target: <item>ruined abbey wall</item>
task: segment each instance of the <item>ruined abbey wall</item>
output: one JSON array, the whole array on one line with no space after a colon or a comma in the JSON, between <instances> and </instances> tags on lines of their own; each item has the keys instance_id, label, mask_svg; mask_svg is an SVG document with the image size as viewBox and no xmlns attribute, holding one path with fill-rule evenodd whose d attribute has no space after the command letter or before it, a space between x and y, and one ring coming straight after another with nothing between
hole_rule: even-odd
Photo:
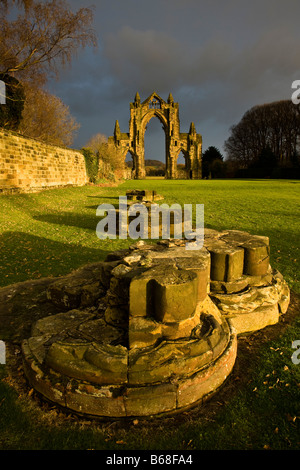
<instances>
[{"instance_id":1,"label":"ruined abbey wall","mask_svg":"<svg viewBox=\"0 0 300 470\"><path fill-rule=\"evenodd\" d=\"M74 185L78 186L86 184L87 178L85 162L83 154L79 151L66 148L49 145L34 139L31 139L10 131L0 129L0 193L19 192L23 192L70 185Z\"/></svg>"}]
</instances>

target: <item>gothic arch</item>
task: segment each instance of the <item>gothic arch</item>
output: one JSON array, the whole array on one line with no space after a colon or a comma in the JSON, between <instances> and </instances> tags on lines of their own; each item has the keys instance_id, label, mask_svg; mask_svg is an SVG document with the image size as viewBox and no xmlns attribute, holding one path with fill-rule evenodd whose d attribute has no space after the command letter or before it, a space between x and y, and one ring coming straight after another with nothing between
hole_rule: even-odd
<instances>
[{"instance_id":1,"label":"gothic arch","mask_svg":"<svg viewBox=\"0 0 300 470\"><path fill-rule=\"evenodd\" d=\"M158 119L161 123L163 126L164 132L166 133L168 129L168 124L167 119L163 116L164 115L156 110L153 110L153 112L148 111L143 117L141 123L141 127L144 133L145 133L147 125L153 117L154 118L158 118Z\"/></svg>"},{"instance_id":2,"label":"gothic arch","mask_svg":"<svg viewBox=\"0 0 300 470\"><path fill-rule=\"evenodd\" d=\"M177 153L175 156L176 169L177 173L177 178L180 179L191 179L192 177L191 172L190 161L188 152L184 150L181 148L179 148ZM184 168L181 167L182 162L178 162L178 159L182 156L184 160Z\"/></svg>"},{"instance_id":3,"label":"gothic arch","mask_svg":"<svg viewBox=\"0 0 300 470\"><path fill-rule=\"evenodd\" d=\"M186 166L187 170L185 176L187 178L198 179L202 177L202 167L201 163L202 151L202 136L196 133L194 123L191 123L189 133L180 133L179 108L178 103L175 103L170 92L167 102L162 99L155 91L144 101L142 103L137 92L134 102L130 104L130 110L129 133L121 133L118 121L116 121L114 135L109 138L109 143L122 151L126 155L129 151L134 157L135 164L132 174L133 178L140 179L145 178L144 143L144 139L146 127L148 123L153 117L157 117L163 125L166 141L166 178L173 179L184 176L182 173L178 176L177 169L177 159L181 150L184 154L187 162Z\"/></svg>"}]
</instances>

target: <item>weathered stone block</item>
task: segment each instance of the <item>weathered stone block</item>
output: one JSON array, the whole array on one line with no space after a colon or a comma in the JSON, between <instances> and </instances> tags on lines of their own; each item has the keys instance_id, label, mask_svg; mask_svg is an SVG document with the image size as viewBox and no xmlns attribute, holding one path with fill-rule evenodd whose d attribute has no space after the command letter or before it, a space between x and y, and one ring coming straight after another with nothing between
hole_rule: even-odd
<instances>
[{"instance_id":1,"label":"weathered stone block","mask_svg":"<svg viewBox=\"0 0 300 470\"><path fill-rule=\"evenodd\" d=\"M24 371L28 380L31 385L36 391L40 393L47 399L62 406L65 406L64 387L59 381L58 377L53 376L52 378L45 375L40 364L38 364L32 354L27 340L24 340L22 344L23 363Z\"/></svg>"},{"instance_id":2,"label":"weathered stone block","mask_svg":"<svg viewBox=\"0 0 300 470\"><path fill-rule=\"evenodd\" d=\"M144 348L155 344L157 340L161 338L162 334L162 324L156 322L152 319L148 317L131 317L129 325L129 349L138 348Z\"/></svg>"},{"instance_id":3,"label":"weathered stone block","mask_svg":"<svg viewBox=\"0 0 300 470\"><path fill-rule=\"evenodd\" d=\"M120 307L122 306L108 306L105 311L105 320L108 324L113 325L120 328L128 328L128 324L129 320L128 315L128 310L125 308Z\"/></svg>"},{"instance_id":4,"label":"weathered stone block","mask_svg":"<svg viewBox=\"0 0 300 470\"><path fill-rule=\"evenodd\" d=\"M102 263L101 262L99 278L100 278L102 284L107 288L110 286L110 282L112 275L112 271L119 263L119 258L117 259L112 260Z\"/></svg>"},{"instance_id":5,"label":"weathered stone block","mask_svg":"<svg viewBox=\"0 0 300 470\"><path fill-rule=\"evenodd\" d=\"M219 242L214 242L207 247L211 255L211 279L215 281L233 281L240 278L243 273L244 256L244 252L243 248L230 246L221 241L217 241Z\"/></svg>"},{"instance_id":6,"label":"weathered stone block","mask_svg":"<svg viewBox=\"0 0 300 470\"><path fill-rule=\"evenodd\" d=\"M104 294L104 289L103 291L102 286L99 282L95 282L93 283L82 287L80 308L81 307L85 307L83 308L89 307L95 305L96 301Z\"/></svg>"},{"instance_id":7,"label":"weathered stone block","mask_svg":"<svg viewBox=\"0 0 300 470\"><path fill-rule=\"evenodd\" d=\"M228 281L230 282L222 281L217 281L211 280L210 283L210 288L212 293L216 292L221 293L236 293L241 291L245 289L249 286L249 281L247 276L242 276L242 277L234 281Z\"/></svg>"},{"instance_id":8,"label":"weathered stone block","mask_svg":"<svg viewBox=\"0 0 300 470\"><path fill-rule=\"evenodd\" d=\"M77 327L94 318L94 314L84 311L74 309L67 312L61 313L54 315L48 316L44 318L40 319L33 325L31 333L33 337L46 336L52 336L62 335L66 332L77 328Z\"/></svg>"},{"instance_id":9,"label":"weathered stone block","mask_svg":"<svg viewBox=\"0 0 300 470\"><path fill-rule=\"evenodd\" d=\"M193 271L179 270L175 270L171 268L171 269L165 271L165 278L155 279L154 296L154 316L158 321L167 322L174 322L186 319L192 316L196 308L198 288L198 280L197 275Z\"/></svg>"},{"instance_id":10,"label":"weathered stone block","mask_svg":"<svg viewBox=\"0 0 300 470\"><path fill-rule=\"evenodd\" d=\"M238 335L239 334L256 331L266 327L267 326L275 324L279 321L279 310L277 304L267 306L258 308L250 312L237 315L231 315L230 320Z\"/></svg>"},{"instance_id":11,"label":"weathered stone block","mask_svg":"<svg viewBox=\"0 0 300 470\"><path fill-rule=\"evenodd\" d=\"M115 261L91 265L56 281L51 280L50 285L65 281L67 294L80 293L80 307L61 314L55 304L47 301L50 308L40 313L39 306L34 305L33 316L38 320L32 329L31 337L23 342L22 349L25 373L30 383L36 390L49 399L79 413L110 417L147 416L181 410L203 400L218 389L232 369L236 355L236 334L257 330L278 322L280 314L287 310L289 302L289 289L282 276L269 268L264 274L241 274L242 256L244 249L249 251L250 265L260 264L261 248L269 248L266 239L243 233L225 233L221 236L211 231L204 250L187 251L181 240L170 240L153 247L139 244L114 257ZM19 294L27 289L18 285L1 291L5 311L4 320L11 325L19 313L32 308L27 295L25 305L20 307ZM217 266L222 280L211 280L211 292L207 292L210 262L210 252L217 257L223 250L225 257ZM38 285L30 283L32 303L40 303L50 283L40 280ZM90 302L95 304L85 311L79 309ZM17 304L12 308L7 298L17 300ZM137 260L130 258L138 252ZM123 317L124 322L117 323Z\"/></svg>"},{"instance_id":12,"label":"weathered stone block","mask_svg":"<svg viewBox=\"0 0 300 470\"><path fill-rule=\"evenodd\" d=\"M23 136L19 136L12 132L5 133L0 129L0 164L6 171L6 176L5 181L0 182L1 189L6 190L15 188L19 191L26 191L43 187L64 186L67 184L78 185L83 185L87 183L87 177L85 163L83 154L79 151L48 145L43 142L34 141ZM38 156L39 163L36 162Z\"/></svg>"},{"instance_id":13,"label":"weathered stone block","mask_svg":"<svg viewBox=\"0 0 300 470\"><path fill-rule=\"evenodd\" d=\"M191 375L205 365L212 359L213 355L208 340L185 340L173 342L164 341L157 346L147 350L140 352L136 350L129 353L129 384L134 385L151 384L161 382L165 382L173 378L174 380L178 377Z\"/></svg>"},{"instance_id":14,"label":"weathered stone block","mask_svg":"<svg viewBox=\"0 0 300 470\"><path fill-rule=\"evenodd\" d=\"M172 340L182 338L186 338L190 337L192 331L200 322L201 306L198 302L195 312L193 316L189 318L175 322L169 323L162 323L162 333L164 338Z\"/></svg>"},{"instance_id":15,"label":"weathered stone block","mask_svg":"<svg viewBox=\"0 0 300 470\"><path fill-rule=\"evenodd\" d=\"M232 335L225 352L215 361L213 361L204 368L191 377L181 381L178 385L177 402L177 409L186 407L204 398L216 390L223 383L230 373L234 365L237 351L237 341L236 337L233 333Z\"/></svg>"},{"instance_id":16,"label":"weathered stone block","mask_svg":"<svg viewBox=\"0 0 300 470\"><path fill-rule=\"evenodd\" d=\"M45 363L54 370L64 375L93 383L104 384L120 384L127 381L127 350L121 346L114 347L107 345L90 346L86 344L81 345L77 343L73 344L63 343L56 342L51 345L45 358Z\"/></svg>"},{"instance_id":17,"label":"weathered stone block","mask_svg":"<svg viewBox=\"0 0 300 470\"><path fill-rule=\"evenodd\" d=\"M90 384L80 383L75 386L71 381L69 386L66 387L66 392L65 396L66 406L72 410L79 413L84 414L105 417L125 417L126 415L123 392L122 388L114 386L106 387L98 387Z\"/></svg>"},{"instance_id":18,"label":"weathered stone block","mask_svg":"<svg viewBox=\"0 0 300 470\"><path fill-rule=\"evenodd\" d=\"M152 280L144 277L138 277L131 280L129 291L129 312L131 316L146 316L148 310L147 305L148 297L147 292L149 288L148 283Z\"/></svg>"},{"instance_id":19,"label":"weathered stone block","mask_svg":"<svg viewBox=\"0 0 300 470\"><path fill-rule=\"evenodd\" d=\"M245 253L244 272L246 274L255 276L259 275L263 275L267 274L269 266L270 258L270 248L263 241L256 239L249 241L243 245Z\"/></svg>"},{"instance_id":20,"label":"weathered stone block","mask_svg":"<svg viewBox=\"0 0 300 470\"><path fill-rule=\"evenodd\" d=\"M104 294L103 287L100 281L95 281L92 275L83 276L82 273L78 272L75 274L67 275L52 283L47 290L47 295L49 300L63 311L79 308L81 306L85 306L92 305L88 302L93 302Z\"/></svg>"},{"instance_id":21,"label":"weathered stone block","mask_svg":"<svg viewBox=\"0 0 300 470\"><path fill-rule=\"evenodd\" d=\"M210 278L211 260L209 252L205 249L203 250L197 250L189 257L184 257L176 258L176 266L181 269L191 270L197 274L197 280L198 278L197 287L197 298L199 302L203 301L207 295L209 291L210 287Z\"/></svg>"},{"instance_id":22,"label":"weathered stone block","mask_svg":"<svg viewBox=\"0 0 300 470\"><path fill-rule=\"evenodd\" d=\"M144 387L128 388L125 398L126 416L148 416L160 413L171 411L176 409L177 386L173 384L162 384L160 385L156 385Z\"/></svg>"}]
</instances>

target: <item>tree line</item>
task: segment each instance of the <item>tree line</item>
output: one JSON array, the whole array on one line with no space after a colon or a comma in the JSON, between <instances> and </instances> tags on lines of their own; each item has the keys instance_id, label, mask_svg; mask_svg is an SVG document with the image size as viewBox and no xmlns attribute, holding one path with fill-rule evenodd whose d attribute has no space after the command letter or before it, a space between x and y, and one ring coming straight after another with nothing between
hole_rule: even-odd
<instances>
[{"instance_id":1,"label":"tree line","mask_svg":"<svg viewBox=\"0 0 300 470\"><path fill-rule=\"evenodd\" d=\"M295 104L290 100L283 100L275 102L259 105L253 107L245 113L239 123L231 127L230 131L231 133L224 146L227 156L226 162L231 171L234 171L235 176L258 177L288 177L292 178L299 177L300 164L299 155L300 133L300 106Z\"/></svg>"}]
</instances>

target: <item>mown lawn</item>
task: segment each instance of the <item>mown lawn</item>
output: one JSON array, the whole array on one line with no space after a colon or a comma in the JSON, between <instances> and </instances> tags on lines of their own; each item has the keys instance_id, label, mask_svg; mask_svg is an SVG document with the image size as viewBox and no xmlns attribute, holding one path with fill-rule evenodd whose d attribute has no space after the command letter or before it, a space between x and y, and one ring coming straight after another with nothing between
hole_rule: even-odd
<instances>
[{"instance_id":1,"label":"mown lawn","mask_svg":"<svg viewBox=\"0 0 300 470\"><path fill-rule=\"evenodd\" d=\"M299 449L300 364L294 364L291 359L293 353L292 342L300 339L300 324L297 305L286 321L242 341L237 363L231 378L220 393L214 397L204 410L186 413L184 416L147 424L130 422L125 426L81 421L58 413L50 407L45 410L37 406L33 396L22 393L10 382L5 366L0 366L0 449L245 449ZM118 196L125 195L127 188L154 189L165 197L163 203L204 204L206 227L218 229L236 229L269 236L271 248L271 264L281 272L295 295L300 295L299 274L299 216L300 182L288 180L229 180L185 181L146 180L126 182L117 187L99 187L91 186L50 190L31 194L0 196L0 286L39 277L63 275L84 264L104 259L107 252L130 245L132 240L99 240L95 232L97 223L96 208L103 203L118 204Z\"/></svg>"}]
</instances>

